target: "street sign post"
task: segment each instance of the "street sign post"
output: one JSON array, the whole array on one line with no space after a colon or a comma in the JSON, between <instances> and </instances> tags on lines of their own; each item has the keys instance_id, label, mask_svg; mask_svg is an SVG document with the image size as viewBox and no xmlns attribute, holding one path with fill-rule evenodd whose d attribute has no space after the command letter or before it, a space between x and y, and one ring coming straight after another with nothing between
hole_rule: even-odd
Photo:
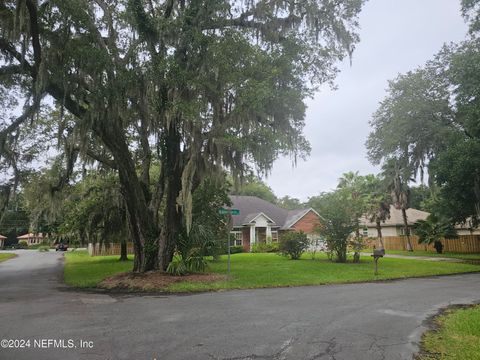
<instances>
[{"instance_id":1,"label":"street sign post","mask_svg":"<svg viewBox=\"0 0 480 360\"><path fill-rule=\"evenodd\" d=\"M224 215L230 215L229 218L229 226L227 240L228 244L227 245L228 250L227 271L227 280L230 274L230 254L231 256L230 232L233 227L233 224L232 215L239 215L241 210L237 209L230 209L220 208L219 210L219 214Z\"/></svg>"}]
</instances>

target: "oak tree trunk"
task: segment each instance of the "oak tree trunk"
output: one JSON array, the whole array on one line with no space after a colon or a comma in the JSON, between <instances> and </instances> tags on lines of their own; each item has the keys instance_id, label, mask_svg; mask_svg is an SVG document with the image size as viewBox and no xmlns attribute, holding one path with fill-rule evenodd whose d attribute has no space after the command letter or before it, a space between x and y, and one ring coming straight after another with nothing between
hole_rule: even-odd
<instances>
[{"instance_id":1,"label":"oak tree trunk","mask_svg":"<svg viewBox=\"0 0 480 360\"><path fill-rule=\"evenodd\" d=\"M158 269L158 226L154 221L154 217L149 208L144 188L139 180L135 165L130 153L124 133L120 128L113 123L99 123L94 129L95 131L110 150L113 156L118 171L122 194L126 205L128 226L133 243L135 256L133 272L144 272Z\"/></svg>"},{"instance_id":2,"label":"oak tree trunk","mask_svg":"<svg viewBox=\"0 0 480 360\"><path fill-rule=\"evenodd\" d=\"M165 270L173 259L176 241L178 237L182 224L182 214L181 209L177 204L177 199L182 188L181 178L182 176L183 162L181 150L180 146L181 138L176 124L172 121L166 134L164 140L165 144L163 162L163 170L165 173L165 194L166 192L165 207L163 217L163 225L160 236L158 257L160 269Z\"/></svg>"},{"instance_id":3,"label":"oak tree trunk","mask_svg":"<svg viewBox=\"0 0 480 360\"><path fill-rule=\"evenodd\" d=\"M125 238L123 238L121 242L121 252L119 261L126 261L128 260L127 251L127 243Z\"/></svg>"}]
</instances>

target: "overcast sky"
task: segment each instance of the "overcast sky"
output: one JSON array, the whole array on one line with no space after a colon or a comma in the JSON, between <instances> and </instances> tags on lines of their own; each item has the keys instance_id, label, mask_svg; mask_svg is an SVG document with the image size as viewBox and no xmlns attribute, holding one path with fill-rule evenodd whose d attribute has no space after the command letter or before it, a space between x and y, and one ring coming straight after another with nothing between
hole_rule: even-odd
<instances>
[{"instance_id":1,"label":"overcast sky","mask_svg":"<svg viewBox=\"0 0 480 360\"><path fill-rule=\"evenodd\" d=\"M266 180L278 197L289 195L304 200L321 192L335 188L339 177L344 173L350 171L358 171L362 174L377 173L378 169L370 164L366 158L365 142L370 130L368 123L379 102L384 98L388 80L394 79L398 73L404 73L422 65L436 54L445 42L458 42L465 38L467 27L460 14L460 0L369 0L360 15L360 41L353 55L352 66L347 60L341 67L341 72L336 80L337 90L332 92L327 86L309 102L304 133L312 145L311 155L306 162L300 161L294 169L289 159L280 159L275 163L272 173Z\"/></svg>"}]
</instances>

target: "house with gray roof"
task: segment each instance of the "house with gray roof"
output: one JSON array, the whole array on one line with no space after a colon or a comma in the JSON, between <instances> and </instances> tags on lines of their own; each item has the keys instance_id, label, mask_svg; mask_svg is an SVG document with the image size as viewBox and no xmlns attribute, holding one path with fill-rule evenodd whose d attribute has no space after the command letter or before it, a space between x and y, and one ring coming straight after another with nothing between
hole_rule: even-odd
<instances>
[{"instance_id":1,"label":"house with gray roof","mask_svg":"<svg viewBox=\"0 0 480 360\"><path fill-rule=\"evenodd\" d=\"M390 208L390 217L381 223L383 237L390 237L403 236L405 235L402 211L391 205ZM431 213L412 208L406 210L408 225L412 227L410 230L412 235L415 235L414 225L420 220L426 220ZM468 218L465 223L459 223L454 225L458 235L480 235L480 228L476 227L472 224L472 219ZM361 228L362 226L364 236L373 238L377 237L377 233L376 224L369 221L367 217L363 216L360 220Z\"/></svg>"},{"instance_id":2,"label":"house with gray roof","mask_svg":"<svg viewBox=\"0 0 480 360\"><path fill-rule=\"evenodd\" d=\"M319 214L313 208L290 210L284 209L274 204L260 198L253 196L234 196L230 196L232 204L231 208L240 210L240 215L232 215L233 224L233 228L231 233L232 245L243 247L245 251L250 251L252 245L257 243L276 242L283 231L302 231L310 237L315 237L320 220Z\"/></svg>"},{"instance_id":3,"label":"house with gray roof","mask_svg":"<svg viewBox=\"0 0 480 360\"><path fill-rule=\"evenodd\" d=\"M386 221L381 223L382 231L383 236L387 237L390 236L401 236L405 235L404 230L404 225L402 211L391 205L390 208L390 217ZM413 226L418 220L426 220L430 213L412 208L406 210L408 226ZM360 220L360 224L363 229L363 235L371 238L377 237L377 231L375 223L370 222L368 218L364 216ZM414 229L411 229L411 233L414 234Z\"/></svg>"}]
</instances>

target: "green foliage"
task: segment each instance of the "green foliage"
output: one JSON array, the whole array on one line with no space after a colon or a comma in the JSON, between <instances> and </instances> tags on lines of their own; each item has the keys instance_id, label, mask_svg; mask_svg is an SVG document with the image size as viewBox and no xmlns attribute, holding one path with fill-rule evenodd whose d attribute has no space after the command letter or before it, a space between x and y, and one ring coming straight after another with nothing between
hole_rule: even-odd
<instances>
[{"instance_id":1,"label":"green foliage","mask_svg":"<svg viewBox=\"0 0 480 360\"><path fill-rule=\"evenodd\" d=\"M448 134L448 125L451 120L451 110L449 106L449 91L444 82L438 80L434 69L421 69L399 76L394 80L389 82L389 87L387 91L387 96L373 116L370 124L373 129L366 143L369 158L374 164L378 164L391 158L396 157L405 163L409 163L415 171L423 169L436 151L443 146L445 138Z\"/></svg>"},{"instance_id":2,"label":"green foliage","mask_svg":"<svg viewBox=\"0 0 480 360\"><path fill-rule=\"evenodd\" d=\"M287 195L279 199L278 198L277 205L285 209L292 210L299 209L303 207L303 205L299 199L295 198L291 198L291 197Z\"/></svg>"},{"instance_id":3,"label":"green foliage","mask_svg":"<svg viewBox=\"0 0 480 360\"><path fill-rule=\"evenodd\" d=\"M278 156L289 155L295 160L309 155L310 147L304 135L305 101L321 84L332 82L338 71L336 63L351 55L359 38L356 32L363 0L279 2L251 1L242 4L223 0L181 1L162 1L128 0L100 5L88 0L50 2L43 1L27 9L23 1L5 0L0 19L0 59L2 78L0 89L0 118L9 120L0 132L0 170L13 170L12 184L21 177L21 168L33 167L36 153L51 146L58 148L57 181L47 194L53 194L68 185L79 165L117 171L137 250L144 251L149 260L136 263L138 272L150 270L159 262L150 255L157 244L166 252L158 257L163 268L171 258L178 239L185 237L178 228L183 223L188 234L193 223L193 193L204 178L228 168L236 179L253 169L267 173ZM101 213L89 218L83 213L77 218L89 226L93 225L92 236L101 236ZM81 227L71 225L76 216L68 217L65 230L77 237ZM152 164L160 167L156 179L150 178ZM106 223L113 224L113 213L105 211ZM79 209L91 208L88 200ZM21 117L17 114L19 107L25 109Z\"/></svg>"},{"instance_id":4,"label":"green foliage","mask_svg":"<svg viewBox=\"0 0 480 360\"><path fill-rule=\"evenodd\" d=\"M254 253L274 253L279 251L279 243L277 242L271 242L269 243L256 243L251 246L251 252Z\"/></svg>"},{"instance_id":5,"label":"green foliage","mask_svg":"<svg viewBox=\"0 0 480 360\"><path fill-rule=\"evenodd\" d=\"M219 214L218 210L223 207L230 205L230 200L227 193L228 185L225 181L218 180L211 178L206 178L193 194L192 217L192 222L190 231L184 226L180 234L177 244L177 250L180 258L172 260L172 273L203 272L206 268L206 263L203 256L218 256L222 251L223 241L227 236L228 232L226 216ZM178 262L184 263L179 266Z\"/></svg>"},{"instance_id":6,"label":"green foliage","mask_svg":"<svg viewBox=\"0 0 480 360\"><path fill-rule=\"evenodd\" d=\"M419 237L419 243L427 244L431 244L439 241L445 238L454 238L458 237L454 224L450 221L440 218L434 214L430 214L426 220L420 220L416 222L414 226L415 230L415 234Z\"/></svg>"},{"instance_id":7,"label":"green foliage","mask_svg":"<svg viewBox=\"0 0 480 360\"><path fill-rule=\"evenodd\" d=\"M403 225L407 240L407 250L412 251L414 250L410 241L410 230L406 211L410 206L411 195L410 191L409 182L415 180L412 178L414 175L414 169L411 164L407 163L405 158L390 158L382 165L382 175L385 180L387 189L390 193L392 202L395 208L402 211Z\"/></svg>"},{"instance_id":8,"label":"green foliage","mask_svg":"<svg viewBox=\"0 0 480 360\"><path fill-rule=\"evenodd\" d=\"M367 219L371 222L377 224L377 231L378 229L378 225L383 223L390 218L390 205L392 201L390 194L388 191L388 183L382 175L375 176L371 175L366 175L366 191L367 195L366 204L366 210L365 214ZM381 233L377 234L380 238Z\"/></svg>"},{"instance_id":9,"label":"green foliage","mask_svg":"<svg viewBox=\"0 0 480 360\"><path fill-rule=\"evenodd\" d=\"M36 244L28 246L29 249L38 249L42 247L46 247L50 248L50 244L46 241L41 242L43 243L37 244Z\"/></svg>"},{"instance_id":10,"label":"green foliage","mask_svg":"<svg viewBox=\"0 0 480 360\"><path fill-rule=\"evenodd\" d=\"M48 246L40 246L38 249L39 252L48 252L50 249L50 247Z\"/></svg>"},{"instance_id":11,"label":"green foliage","mask_svg":"<svg viewBox=\"0 0 480 360\"><path fill-rule=\"evenodd\" d=\"M462 14L466 21L469 22L469 30L471 34L477 36L480 29L480 0L461 0L461 8Z\"/></svg>"},{"instance_id":12,"label":"green foliage","mask_svg":"<svg viewBox=\"0 0 480 360\"><path fill-rule=\"evenodd\" d=\"M187 274L188 273L187 268L184 261L182 259L176 258L170 262L167 268L166 272L171 275L176 276L182 276Z\"/></svg>"},{"instance_id":13,"label":"green foliage","mask_svg":"<svg viewBox=\"0 0 480 360\"><path fill-rule=\"evenodd\" d=\"M445 217L453 219L456 222L463 222L470 218L473 222L474 227L479 222L480 218L478 218L479 204L477 198L477 193L480 189L480 174L478 171L480 164L480 140L469 139L452 146L446 151L440 154L431 167L435 175L436 180L440 186L439 198L434 205L434 209Z\"/></svg>"},{"instance_id":14,"label":"green foliage","mask_svg":"<svg viewBox=\"0 0 480 360\"><path fill-rule=\"evenodd\" d=\"M20 234L23 234L28 232L30 228L29 212L25 207L25 202L22 193L17 193L14 199L10 199L3 213L3 217L0 215L0 234L1 234L7 237L6 242L16 241L16 237Z\"/></svg>"},{"instance_id":15,"label":"green foliage","mask_svg":"<svg viewBox=\"0 0 480 360\"><path fill-rule=\"evenodd\" d=\"M459 44L452 44L444 47L434 58L419 69L400 76L390 83L388 94L371 121L373 129L367 142L367 147L370 160L375 163L387 163L394 158L405 171L402 184L408 185L409 178L428 169L431 192L431 196L423 199L423 204L414 199L419 207L424 206L431 211L458 222L471 221L474 226L480 221L480 169L478 160L480 151L480 127L479 123L480 105L478 94L480 90L480 51L478 35L479 3L475 0L464 0L462 11L470 22L473 37ZM404 195L400 202L403 208L407 207L406 191L401 191Z\"/></svg>"},{"instance_id":16,"label":"green foliage","mask_svg":"<svg viewBox=\"0 0 480 360\"><path fill-rule=\"evenodd\" d=\"M169 264L166 270L168 274L176 276L181 276L186 275L190 273L194 273L205 272L208 265L206 260L200 253L196 252L192 252L185 258L181 256L176 256Z\"/></svg>"},{"instance_id":17,"label":"green foliage","mask_svg":"<svg viewBox=\"0 0 480 360\"><path fill-rule=\"evenodd\" d=\"M321 215L319 231L320 235L325 239L328 249L332 254L336 261L341 262L346 262L347 258L347 249L350 237L357 227L358 220L355 209L352 208L348 193L341 189L331 193L324 193L317 198L315 202L315 208Z\"/></svg>"},{"instance_id":18,"label":"green foliage","mask_svg":"<svg viewBox=\"0 0 480 360\"><path fill-rule=\"evenodd\" d=\"M231 191L231 195L238 195L255 196L272 203L276 203L277 199L272 189L259 178L254 176L250 176L245 179L243 183L237 185L238 188Z\"/></svg>"},{"instance_id":19,"label":"green foliage","mask_svg":"<svg viewBox=\"0 0 480 360\"><path fill-rule=\"evenodd\" d=\"M127 236L125 206L121 194L117 175L111 172L92 171L84 174L82 178L74 184L64 186L61 191L51 192L51 188L58 174L51 170L32 175L25 185L24 194L26 201L26 206L30 214L30 221L33 228L52 234L52 238L59 241L82 242L86 240L92 242L118 242Z\"/></svg>"},{"instance_id":20,"label":"green foliage","mask_svg":"<svg viewBox=\"0 0 480 360\"><path fill-rule=\"evenodd\" d=\"M434 186L430 187L422 184L418 186L414 186L410 187L410 207L416 209L424 211L431 212L429 205L434 197L436 190Z\"/></svg>"},{"instance_id":21,"label":"green foliage","mask_svg":"<svg viewBox=\"0 0 480 360\"><path fill-rule=\"evenodd\" d=\"M243 246L231 246L230 249L230 253L232 254L243 253L244 251L244 250Z\"/></svg>"},{"instance_id":22,"label":"green foliage","mask_svg":"<svg viewBox=\"0 0 480 360\"><path fill-rule=\"evenodd\" d=\"M19 241L18 244L18 248L23 249L27 249L28 247L28 243L25 241Z\"/></svg>"},{"instance_id":23,"label":"green foliage","mask_svg":"<svg viewBox=\"0 0 480 360\"><path fill-rule=\"evenodd\" d=\"M301 255L308 249L309 243L307 235L302 232L289 232L282 234L279 240L279 244L278 249L279 253L290 258L292 260L296 260L300 259Z\"/></svg>"},{"instance_id":24,"label":"green foliage","mask_svg":"<svg viewBox=\"0 0 480 360\"><path fill-rule=\"evenodd\" d=\"M363 238L360 234L360 218L367 213L371 206L371 191L372 181L371 176L360 176L356 171L343 174L339 181L337 188L341 190L345 195L350 204L355 222L355 237L352 242L352 247L355 252L354 261L358 262L360 258L360 252L363 247Z\"/></svg>"}]
</instances>

